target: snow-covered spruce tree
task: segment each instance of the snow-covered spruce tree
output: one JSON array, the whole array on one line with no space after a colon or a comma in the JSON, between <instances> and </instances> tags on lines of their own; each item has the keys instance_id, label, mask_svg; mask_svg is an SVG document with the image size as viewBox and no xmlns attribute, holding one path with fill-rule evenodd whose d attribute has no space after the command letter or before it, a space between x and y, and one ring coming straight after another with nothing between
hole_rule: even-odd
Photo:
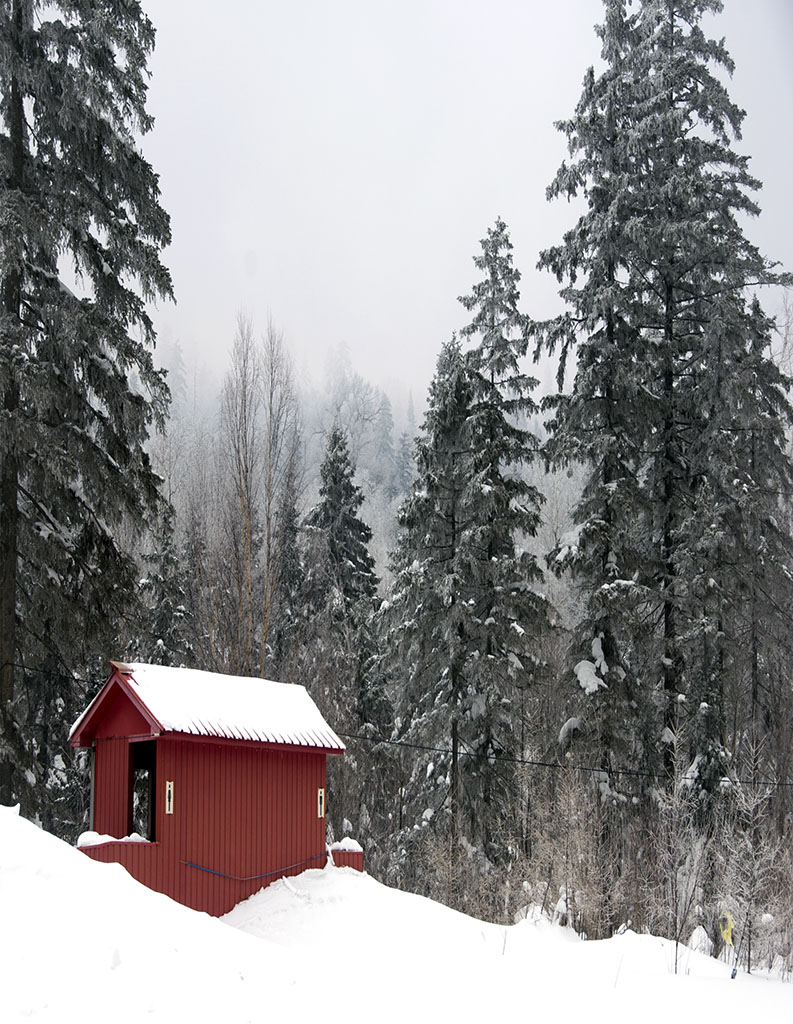
<instances>
[{"instance_id":1,"label":"snow-covered spruce tree","mask_svg":"<svg viewBox=\"0 0 793 1024\"><path fill-rule=\"evenodd\" d=\"M379 582L367 546L371 538L371 529L357 516L365 497L354 481L354 469L350 461L346 438L341 429L335 424L327 434L325 455L320 470L320 502L306 515L305 530L319 540L319 558L311 568L311 579L307 593L309 605L315 610L330 602L343 614L360 619L361 604L370 606Z\"/></svg>"},{"instance_id":2,"label":"snow-covered spruce tree","mask_svg":"<svg viewBox=\"0 0 793 1024\"><path fill-rule=\"evenodd\" d=\"M726 773L756 779L757 751L777 728L772 716L769 681L780 653L790 657L788 613L792 596L793 550L782 512L782 499L791 493L791 467L786 453L785 426L791 421L786 382L768 355L772 327L755 300L745 304L728 293L724 302L716 298L705 330L717 336L705 342L696 390L695 427L688 453L692 479L692 500L680 522L679 575L686 580L689 602L684 666L688 712L684 725L692 764L688 772L706 792L712 792ZM764 760L759 774L774 777L785 767ZM726 747L737 753L738 762L732 765ZM730 719L738 726L733 734L727 733Z\"/></svg>"},{"instance_id":3,"label":"snow-covered spruce tree","mask_svg":"<svg viewBox=\"0 0 793 1024\"><path fill-rule=\"evenodd\" d=\"M580 588L583 603L571 650L569 718L560 735L565 746L572 741L581 759L602 769L599 780L603 793L621 799L638 788L622 771L654 765L644 732L652 723L655 693L644 671L652 665L653 644L648 648L641 629L648 559L648 502L641 485L641 473L657 427L647 406L645 362L647 347L637 323L635 293L630 276L631 223L638 214L635 153L632 132L639 87L630 58L636 32L635 17L627 17L624 0L606 3L604 24L598 28L606 68L598 77L590 67L574 117L557 125L567 137L571 163L563 163L548 190L548 198L583 196L589 207L559 245L541 254L539 266L551 269L561 283L567 311L549 322L532 324L533 333L550 351L559 350L559 386L561 390L569 353L575 352L576 368L571 390L548 399L545 406L554 410L546 452L556 464L583 463L589 475L574 513L576 526L549 556L555 571L570 571Z\"/></svg>"},{"instance_id":4,"label":"snow-covered spruce tree","mask_svg":"<svg viewBox=\"0 0 793 1024\"><path fill-rule=\"evenodd\" d=\"M612 678L589 672L590 686L610 702L614 663L642 685L632 687L638 720L631 733L639 742L654 718L649 684L660 678L655 700L661 714L651 739L670 769L674 761L670 741L685 736L694 772L707 792L725 771L725 691L740 692L741 645L734 627L754 586L787 602L790 587L783 534L773 526L780 493L788 491L789 467L781 441L789 415L782 378L769 357L771 327L748 292L753 286L778 281L768 264L745 238L737 217L758 212L750 194L758 185L731 146L743 120L716 74L733 66L722 44L706 39L699 25L703 14L721 8L717 0L645 0L629 18L621 0L606 0L603 55L608 68L598 79L588 74L576 118L562 126L570 138L575 164L560 171L551 193L584 193L589 210L560 247L542 260L571 284L564 293L573 310L544 332L550 345L580 330L579 369L571 398L560 401L556 444L576 443L601 477L600 498L590 512L580 508L583 538L593 558L582 563L590 594L586 631L593 633L604 597L621 622L615 638L624 645L602 659ZM644 643L631 642L631 612L638 608L646 625ZM591 541L590 522L603 532L606 572ZM751 438L763 438L762 468L752 468ZM759 537L774 547L774 557L755 564ZM616 703L625 711L632 707L629 688Z\"/></svg>"},{"instance_id":5,"label":"snow-covered spruce tree","mask_svg":"<svg viewBox=\"0 0 793 1024\"><path fill-rule=\"evenodd\" d=\"M140 525L157 503L157 481L143 447L150 428L165 415L168 391L149 354L155 336L145 302L171 293L171 280L158 255L170 237L168 217L161 208L156 174L140 154L134 135L152 127L146 109L146 62L155 32L138 5L111 0L66 3L11 0L0 13L0 96L2 201L0 205L0 559L0 802L21 800L30 812L44 799L37 787L43 763L53 752L40 747L34 733L43 716L52 715L62 722L61 739L81 696L61 689L44 691L16 666L34 669L44 661L86 674L100 636L113 637L112 622L136 598L136 572L113 535L122 519ZM60 274L73 272L77 283L73 292ZM128 382L134 373L140 385L133 391Z\"/></svg>"},{"instance_id":6,"label":"snow-covered spruce tree","mask_svg":"<svg viewBox=\"0 0 793 1024\"><path fill-rule=\"evenodd\" d=\"M394 492L397 498L406 496L414 475L414 464L413 449L414 439L408 435L407 431L403 431L400 435L395 455Z\"/></svg>"},{"instance_id":7,"label":"snow-covered spruce tree","mask_svg":"<svg viewBox=\"0 0 793 1024\"><path fill-rule=\"evenodd\" d=\"M191 628L189 612L186 607L187 585L185 566L175 541L174 511L170 505L163 503L151 533L151 548L142 557L146 574L140 583L143 608L140 621L140 633L130 639L128 656L129 660L140 660L147 663L178 666L192 664L193 653L189 639Z\"/></svg>"},{"instance_id":8,"label":"snow-covered spruce tree","mask_svg":"<svg viewBox=\"0 0 793 1024\"><path fill-rule=\"evenodd\" d=\"M751 195L760 185L748 172L748 158L737 154L731 144L739 138L744 113L733 104L717 73L732 70L732 62L722 42L706 39L699 24L704 14L721 10L720 0L646 0L638 12L634 59L645 90L634 110L632 139L642 158L636 170L641 212L632 218L631 282L641 303L640 324L652 347L655 367L645 383L660 429L648 463L649 496L654 509L654 536L659 538L655 592L664 644L664 681L667 727L673 727L673 709L686 699L680 729L686 734L693 773L704 792L712 792L728 767L725 696L729 689L740 690L735 674L744 662L737 628L748 598L763 591L772 596L763 609L789 608L791 597L790 553L785 538L775 526L781 496L790 494L790 465L784 446L784 429L792 414L785 394L787 383L770 358L772 327L750 290L781 280L745 235L740 218L760 212Z\"/></svg>"},{"instance_id":9,"label":"snow-covered spruce tree","mask_svg":"<svg viewBox=\"0 0 793 1024\"><path fill-rule=\"evenodd\" d=\"M499 756L522 754L520 739L525 696L540 666L537 656L540 636L548 627L546 603L536 589L543 576L534 556L520 546L524 538L536 534L543 496L520 475L520 470L537 456L538 440L524 425L537 408L530 395L537 382L521 371L520 360L527 351L527 322L518 309L520 275L512 261L512 247L505 223L499 218L481 242L482 252L473 261L484 277L460 301L474 318L460 333L475 344L465 354L471 392L468 429L471 456L466 501L467 515L458 557L463 630L466 640L465 695L466 791L473 807L474 839L489 857L502 855L516 800L515 771L499 763Z\"/></svg>"},{"instance_id":10,"label":"snow-covered spruce tree","mask_svg":"<svg viewBox=\"0 0 793 1024\"><path fill-rule=\"evenodd\" d=\"M362 718L362 709L366 702L367 670L372 650L369 622L379 581L367 546L372 536L370 528L357 515L365 498L355 479L344 432L335 424L327 434L325 455L321 467L320 501L307 515L303 526L305 571L301 601L302 620L298 637L300 679L305 682L324 714L336 728L356 734ZM360 781L367 774L366 751L350 743L346 763L329 766L328 820L335 835L343 826L342 814L352 819L361 798Z\"/></svg>"},{"instance_id":11,"label":"snow-covered spruce tree","mask_svg":"<svg viewBox=\"0 0 793 1024\"><path fill-rule=\"evenodd\" d=\"M394 483L396 470L393 440L393 415L390 401L387 396L383 393L373 426L374 435L373 442L373 463L371 475L372 486L374 490L382 491L387 502L392 500L396 493Z\"/></svg>"},{"instance_id":12,"label":"snow-covered spruce tree","mask_svg":"<svg viewBox=\"0 0 793 1024\"><path fill-rule=\"evenodd\" d=\"M521 754L520 728L523 703L537 668L538 635L546 626L545 604L533 587L542 576L534 558L519 549L521 538L536 531L540 495L517 474L521 465L533 457L536 441L520 422L534 408L529 395L534 382L520 371L519 360L526 348L524 319L518 310L518 272L513 268L506 226L499 220L482 243L483 254L474 260L485 277L462 302L475 316L463 333L477 342L466 352L456 340L443 348L430 392L428 410L416 448L416 480L399 516L403 533L393 559L395 578L391 606L384 614L399 669L392 674L401 691L398 703L401 735L410 742L440 748L429 757L418 756L406 787L407 827L432 819L443 808L449 812L451 838L464 840L490 861L504 861L514 830L517 793L513 759Z\"/></svg>"},{"instance_id":13,"label":"snow-covered spruce tree","mask_svg":"<svg viewBox=\"0 0 793 1024\"><path fill-rule=\"evenodd\" d=\"M462 533L470 523L466 502L471 460L468 426L471 393L470 382L460 343L455 338L441 349L428 397L427 411L415 448L416 478L398 513L399 539L391 558L393 586L376 619L381 655L379 667L396 695L397 735L404 741L419 745L411 755L409 776L401 781L395 826L407 839L419 823L429 823L441 809L449 815L452 831L460 824L460 791L459 725L465 706L464 668L468 653L464 631L459 556ZM437 748L422 753L419 747ZM467 808L469 819L475 809Z\"/></svg>"}]
</instances>

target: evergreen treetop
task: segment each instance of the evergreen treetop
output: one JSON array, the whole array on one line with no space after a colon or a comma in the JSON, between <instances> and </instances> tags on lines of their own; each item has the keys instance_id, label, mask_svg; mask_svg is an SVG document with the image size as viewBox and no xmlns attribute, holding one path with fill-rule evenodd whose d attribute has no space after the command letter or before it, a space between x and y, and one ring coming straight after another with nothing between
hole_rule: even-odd
<instances>
[{"instance_id":1,"label":"evergreen treetop","mask_svg":"<svg viewBox=\"0 0 793 1024\"><path fill-rule=\"evenodd\" d=\"M320 470L320 501L306 517L306 526L321 537L326 554L324 592L327 587L337 591L347 611L362 601L372 601L379 582L374 570L374 561L366 548L372 536L370 528L357 516L365 497L354 481L354 469L350 461L346 438L339 426L335 424L327 434L325 455Z\"/></svg>"}]
</instances>

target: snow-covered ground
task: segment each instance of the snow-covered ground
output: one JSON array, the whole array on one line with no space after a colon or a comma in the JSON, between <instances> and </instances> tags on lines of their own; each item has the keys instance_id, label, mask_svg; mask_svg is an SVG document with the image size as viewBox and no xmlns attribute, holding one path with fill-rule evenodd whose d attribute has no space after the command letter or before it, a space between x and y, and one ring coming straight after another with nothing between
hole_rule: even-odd
<instances>
[{"instance_id":1,"label":"snow-covered ground","mask_svg":"<svg viewBox=\"0 0 793 1024\"><path fill-rule=\"evenodd\" d=\"M789 1024L793 1021L793 985L743 974L731 981L729 966L683 949L678 976L673 974L674 945L656 938L628 933L604 942L581 942L570 931L542 922L525 922L509 928L485 924L420 897L392 890L350 869L312 870L262 891L219 920L189 910L137 884L120 866L97 863L4 808L0 808L0 1021L106 1022L241 1022L286 1019L293 1021L467 1021L535 1019L642 1024L715 1020Z\"/></svg>"}]
</instances>

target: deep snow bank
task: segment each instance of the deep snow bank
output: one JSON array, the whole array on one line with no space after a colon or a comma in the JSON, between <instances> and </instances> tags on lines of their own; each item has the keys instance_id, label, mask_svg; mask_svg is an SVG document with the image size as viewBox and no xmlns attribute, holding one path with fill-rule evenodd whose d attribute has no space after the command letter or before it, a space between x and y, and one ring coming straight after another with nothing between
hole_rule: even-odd
<instances>
[{"instance_id":1,"label":"deep snow bank","mask_svg":"<svg viewBox=\"0 0 793 1024\"><path fill-rule=\"evenodd\" d=\"M296 878L283 879L238 905L222 919L241 931L276 941L280 948L308 961L319 960L327 965L328 984L348 1011L357 1008L356 993L391 1019L438 1020L492 1019L503 1014L551 1014L553 1019L591 1023L701 1021L712 1018L791 1023L793 1019L793 986L741 974L731 982L729 966L683 947L678 952L678 976L674 976L674 943L629 932L604 942L583 942L573 932L541 920L505 927L481 922L419 896L390 889L350 869L307 871Z\"/></svg>"},{"instance_id":2,"label":"deep snow bank","mask_svg":"<svg viewBox=\"0 0 793 1024\"><path fill-rule=\"evenodd\" d=\"M700 1022L710 1018L789 1024L793 1017L793 986L740 975L732 982L726 965L684 950L679 977L670 973L675 951L669 942L629 933L606 942L579 942L571 933L542 922L506 928L481 923L420 897L391 890L350 869L315 870L273 884L218 921L187 909L137 884L120 866L97 863L0 807L0 1021L83 1022L87 1020L236 1023L281 1018L299 1022L320 1020L437 1021L527 1017L549 1012L558 1020L584 1020L589 1024Z\"/></svg>"},{"instance_id":3,"label":"deep snow bank","mask_svg":"<svg viewBox=\"0 0 793 1024\"><path fill-rule=\"evenodd\" d=\"M290 956L273 945L235 932L205 914L196 913L140 885L119 865L98 863L0 806L0 1019L5 1023L20 1020L50 1021L65 1024L94 1020L171 1022L237 1021L258 1019L264 983L270 982L269 1004L275 1008L291 982L296 983Z\"/></svg>"}]
</instances>

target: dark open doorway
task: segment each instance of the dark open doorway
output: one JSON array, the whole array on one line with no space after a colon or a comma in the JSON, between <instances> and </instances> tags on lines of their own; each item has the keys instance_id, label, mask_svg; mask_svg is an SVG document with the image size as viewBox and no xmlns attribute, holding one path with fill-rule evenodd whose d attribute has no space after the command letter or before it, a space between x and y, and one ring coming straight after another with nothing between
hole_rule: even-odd
<instances>
[{"instance_id":1,"label":"dark open doorway","mask_svg":"<svg viewBox=\"0 0 793 1024\"><path fill-rule=\"evenodd\" d=\"M130 743L130 794L129 815L131 832L136 833L151 841L155 841L156 815L156 740Z\"/></svg>"}]
</instances>

